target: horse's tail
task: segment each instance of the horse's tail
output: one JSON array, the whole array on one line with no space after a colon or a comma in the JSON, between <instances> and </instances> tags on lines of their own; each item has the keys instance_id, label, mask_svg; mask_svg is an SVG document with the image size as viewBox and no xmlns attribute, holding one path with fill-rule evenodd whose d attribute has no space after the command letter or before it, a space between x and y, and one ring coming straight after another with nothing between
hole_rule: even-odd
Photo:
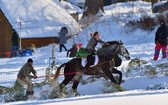
<instances>
[{"instance_id":1,"label":"horse's tail","mask_svg":"<svg viewBox=\"0 0 168 105\"><path fill-rule=\"evenodd\" d=\"M65 63L63 63L63 64L59 66L55 73L54 80L56 80L59 76L61 68L67 64Z\"/></svg>"}]
</instances>

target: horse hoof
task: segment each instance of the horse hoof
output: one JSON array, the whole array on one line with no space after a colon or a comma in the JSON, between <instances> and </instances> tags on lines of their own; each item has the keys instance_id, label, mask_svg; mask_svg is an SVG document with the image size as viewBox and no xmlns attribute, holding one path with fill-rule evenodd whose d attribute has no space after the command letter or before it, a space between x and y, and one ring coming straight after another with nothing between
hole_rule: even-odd
<instances>
[{"instance_id":1,"label":"horse hoof","mask_svg":"<svg viewBox=\"0 0 168 105\"><path fill-rule=\"evenodd\" d=\"M65 85L61 83L59 86L60 90L61 91L65 90Z\"/></svg>"},{"instance_id":2,"label":"horse hoof","mask_svg":"<svg viewBox=\"0 0 168 105\"><path fill-rule=\"evenodd\" d=\"M113 85L116 86L114 87L118 89L118 91L125 91L123 90L125 89L118 84Z\"/></svg>"},{"instance_id":3,"label":"horse hoof","mask_svg":"<svg viewBox=\"0 0 168 105\"><path fill-rule=\"evenodd\" d=\"M80 94L77 90L72 88L71 91L71 92L75 94L75 96L80 96Z\"/></svg>"},{"instance_id":4,"label":"horse hoof","mask_svg":"<svg viewBox=\"0 0 168 105\"><path fill-rule=\"evenodd\" d=\"M75 96L81 96L80 93L77 92Z\"/></svg>"}]
</instances>

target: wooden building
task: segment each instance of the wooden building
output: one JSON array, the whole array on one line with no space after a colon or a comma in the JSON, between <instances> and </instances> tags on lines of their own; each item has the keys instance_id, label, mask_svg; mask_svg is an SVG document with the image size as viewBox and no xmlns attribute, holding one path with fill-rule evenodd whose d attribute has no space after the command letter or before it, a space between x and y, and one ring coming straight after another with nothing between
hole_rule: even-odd
<instances>
[{"instance_id":1,"label":"wooden building","mask_svg":"<svg viewBox=\"0 0 168 105\"><path fill-rule=\"evenodd\" d=\"M58 43L57 40L54 40L58 38L59 37L44 37L42 38L22 38L21 41L21 45L22 49L24 49L32 46L32 44L36 46L34 47L40 47L45 46L52 43Z\"/></svg>"},{"instance_id":2,"label":"wooden building","mask_svg":"<svg viewBox=\"0 0 168 105\"><path fill-rule=\"evenodd\" d=\"M2 10L0 10L0 57L9 57L12 45L11 39L12 37L12 29L13 29L7 18L5 16ZM34 47L40 47L45 46L49 44L53 43L57 37L44 37L42 38L22 38L21 41L21 48L24 49L30 47L31 47L32 44L36 46ZM56 43L57 43L59 42L54 42Z\"/></svg>"},{"instance_id":3,"label":"wooden building","mask_svg":"<svg viewBox=\"0 0 168 105\"><path fill-rule=\"evenodd\" d=\"M0 12L0 57L5 57L8 52L10 51L11 47L11 40L12 34L11 36L12 32L12 27L8 21L9 20L5 17L3 12L2 11L1 9Z\"/></svg>"}]
</instances>

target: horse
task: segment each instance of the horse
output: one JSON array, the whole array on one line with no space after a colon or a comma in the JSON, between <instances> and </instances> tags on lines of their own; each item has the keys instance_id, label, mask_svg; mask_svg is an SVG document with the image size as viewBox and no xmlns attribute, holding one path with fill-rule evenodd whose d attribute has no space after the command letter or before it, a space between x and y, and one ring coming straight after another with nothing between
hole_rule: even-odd
<instances>
[{"instance_id":1,"label":"horse","mask_svg":"<svg viewBox=\"0 0 168 105\"><path fill-rule=\"evenodd\" d=\"M102 74L102 73L106 75L111 81L114 84L120 85L122 80L122 75L121 71L117 70L118 69L114 68L120 66L122 61L119 57L120 56L126 57L124 58L128 60L131 58L129 53L127 49L124 45L123 42L119 41L108 41L110 42L105 42L109 44L108 45L101 47L103 48L98 49L96 54L98 55L99 59L99 61L97 65L93 67L89 67L87 71L85 72L84 68L81 64L82 59L80 58L74 58L69 61L65 63L64 63L58 67L55 73L55 75L54 80L56 81L58 79L61 68L64 67L64 80L59 84L60 91L63 91L65 87L69 82L73 80L72 90L77 93L78 93L77 90L78 85L82 77L82 75L95 75ZM113 77L112 73L116 73L120 76L118 81Z\"/></svg>"}]
</instances>

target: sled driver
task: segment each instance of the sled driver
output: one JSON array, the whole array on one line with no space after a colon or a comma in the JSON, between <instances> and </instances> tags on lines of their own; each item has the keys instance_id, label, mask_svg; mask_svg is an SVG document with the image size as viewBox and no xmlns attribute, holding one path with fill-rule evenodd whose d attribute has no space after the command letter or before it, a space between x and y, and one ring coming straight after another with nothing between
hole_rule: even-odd
<instances>
[{"instance_id":1,"label":"sled driver","mask_svg":"<svg viewBox=\"0 0 168 105\"><path fill-rule=\"evenodd\" d=\"M33 95L34 93L33 88L33 84L31 80L32 78L36 79L37 77L37 72L34 70L33 65L33 61L30 57L27 61L28 62L24 64L17 75L17 81L23 85L27 85L27 88L26 95ZM32 72L33 75L31 75Z\"/></svg>"}]
</instances>

